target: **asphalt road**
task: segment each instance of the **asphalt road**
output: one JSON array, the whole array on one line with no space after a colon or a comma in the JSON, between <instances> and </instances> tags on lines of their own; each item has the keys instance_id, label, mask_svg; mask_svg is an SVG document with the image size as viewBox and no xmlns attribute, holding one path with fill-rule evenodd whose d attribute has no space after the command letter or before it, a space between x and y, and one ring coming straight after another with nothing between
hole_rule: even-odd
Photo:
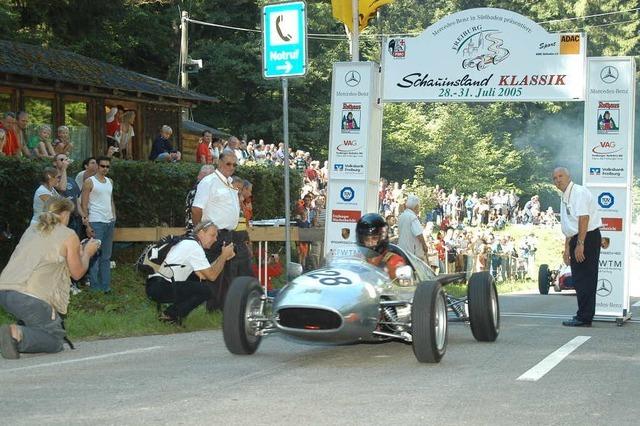
<instances>
[{"instance_id":1,"label":"asphalt road","mask_svg":"<svg viewBox=\"0 0 640 426\"><path fill-rule=\"evenodd\" d=\"M640 394L640 323L632 321L621 327L609 322L596 322L593 328L567 328L560 325L561 319L570 317L575 311L575 297L565 294L500 296L502 315L501 333L496 343L477 343L466 324L451 323L448 350L441 363L435 365L417 364L410 346L399 343L332 347L303 344L277 336L265 339L255 356L233 356L226 351L220 331L77 343L78 350L43 356L25 356L17 361L0 360L0 423L4 425L37 424L226 424L397 424L588 425L639 424L640 410L636 396ZM566 357L551 355L563 346ZM640 307L633 307L634 318L640 318Z\"/></svg>"}]
</instances>

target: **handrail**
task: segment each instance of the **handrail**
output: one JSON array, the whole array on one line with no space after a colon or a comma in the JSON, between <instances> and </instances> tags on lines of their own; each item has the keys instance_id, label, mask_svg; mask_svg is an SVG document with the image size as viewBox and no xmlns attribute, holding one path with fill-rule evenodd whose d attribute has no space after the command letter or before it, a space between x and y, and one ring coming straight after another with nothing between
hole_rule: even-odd
<instances>
[{"instance_id":1,"label":"handrail","mask_svg":"<svg viewBox=\"0 0 640 426\"><path fill-rule=\"evenodd\" d=\"M181 227L123 227L114 229L114 242L153 242L158 240L167 235L179 235L185 233L185 228ZM248 229L249 237L250 241L285 241L285 227L252 227ZM314 242L323 241L324 235L324 228L305 228L291 227L291 241L297 241Z\"/></svg>"}]
</instances>

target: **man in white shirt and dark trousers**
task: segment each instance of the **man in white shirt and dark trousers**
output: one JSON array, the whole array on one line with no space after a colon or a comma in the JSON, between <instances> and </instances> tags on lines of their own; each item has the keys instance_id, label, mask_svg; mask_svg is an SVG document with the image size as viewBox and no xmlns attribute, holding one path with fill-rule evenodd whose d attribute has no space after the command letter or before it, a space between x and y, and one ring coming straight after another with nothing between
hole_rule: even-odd
<instances>
[{"instance_id":1,"label":"man in white shirt and dark trousers","mask_svg":"<svg viewBox=\"0 0 640 426\"><path fill-rule=\"evenodd\" d=\"M578 304L578 311L572 320L564 321L562 325L576 327L590 327L595 313L596 293L598 278L599 259L601 246L600 219L597 213L596 201L590 191L586 187L572 183L569 171L563 167L557 167L553 172L553 181L556 187L562 192L560 213L562 231L565 236L564 263L570 265L575 286Z\"/></svg>"},{"instance_id":2,"label":"man in white shirt and dark trousers","mask_svg":"<svg viewBox=\"0 0 640 426\"><path fill-rule=\"evenodd\" d=\"M202 220L212 221L218 227L218 240L207 252L207 259L211 261L219 256L224 245L233 242L235 247L236 253L235 257L225 265L223 272L216 281L216 295L206 303L209 311L223 307L227 291L233 279L239 276L253 276L251 265L251 256L247 243L247 232L235 232L240 216L240 208L238 192L232 185L231 178L238 163L238 159L233 151L225 149L220 157L217 171L203 178L198 185L192 208L192 220L195 226Z\"/></svg>"},{"instance_id":3,"label":"man in white shirt and dark trousers","mask_svg":"<svg viewBox=\"0 0 640 426\"><path fill-rule=\"evenodd\" d=\"M425 259L428 251L427 245L423 235L423 228L418 216L420 210L419 205L419 198L414 195L409 195L405 204L405 209L398 218L398 235L399 233L398 245L406 251L420 258Z\"/></svg>"}]
</instances>

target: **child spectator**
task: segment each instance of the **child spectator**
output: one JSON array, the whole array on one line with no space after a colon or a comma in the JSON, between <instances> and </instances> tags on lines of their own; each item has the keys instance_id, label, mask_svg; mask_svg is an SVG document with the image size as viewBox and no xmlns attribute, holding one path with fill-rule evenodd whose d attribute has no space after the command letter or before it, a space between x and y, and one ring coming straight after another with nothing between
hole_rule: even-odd
<instances>
[{"instance_id":1,"label":"child spectator","mask_svg":"<svg viewBox=\"0 0 640 426\"><path fill-rule=\"evenodd\" d=\"M68 127L63 125L57 128L57 139L53 142L53 147L56 154L65 154L69 156L73 148L73 145L70 141L70 132Z\"/></svg>"},{"instance_id":2,"label":"child spectator","mask_svg":"<svg viewBox=\"0 0 640 426\"><path fill-rule=\"evenodd\" d=\"M151 152L149 156L149 160L156 161L176 162L181 160L181 153L173 148L169 140L172 134L172 130L170 126L166 125L163 125L158 136L154 140Z\"/></svg>"},{"instance_id":3,"label":"child spectator","mask_svg":"<svg viewBox=\"0 0 640 426\"><path fill-rule=\"evenodd\" d=\"M51 143L51 135L52 131L50 126L45 124L40 126L38 130L38 134L31 137L28 141L28 147L32 155L41 158L52 158L56 155L53 147Z\"/></svg>"}]
</instances>

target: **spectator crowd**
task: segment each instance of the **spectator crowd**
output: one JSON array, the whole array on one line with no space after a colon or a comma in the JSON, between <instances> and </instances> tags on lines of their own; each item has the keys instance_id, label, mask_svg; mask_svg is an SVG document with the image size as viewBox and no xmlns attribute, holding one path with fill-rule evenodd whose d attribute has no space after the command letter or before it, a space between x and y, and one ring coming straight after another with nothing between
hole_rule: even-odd
<instances>
[{"instance_id":1,"label":"spectator crowd","mask_svg":"<svg viewBox=\"0 0 640 426\"><path fill-rule=\"evenodd\" d=\"M555 226L558 222L552 208L542 211L540 205L539 197L535 195L521 206L519 196L513 191L500 190L479 196L477 192L467 194L459 193L454 189L448 192L436 185L431 195L435 205L427 211L422 211L423 237L428 249L425 259L436 271L449 272L465 271L469 274L478 271L489 271L498 280L521 279L534 276L534 261L537 242L533 232L518 241L503 232L507 224L517 224L535 226ZM406 184L390 182L383 178L380 182L379 191L379 212L385 219L388 224L392 238L398 238L398 218L406 207L409 196Z\"/></svg>"}]
</instances>

